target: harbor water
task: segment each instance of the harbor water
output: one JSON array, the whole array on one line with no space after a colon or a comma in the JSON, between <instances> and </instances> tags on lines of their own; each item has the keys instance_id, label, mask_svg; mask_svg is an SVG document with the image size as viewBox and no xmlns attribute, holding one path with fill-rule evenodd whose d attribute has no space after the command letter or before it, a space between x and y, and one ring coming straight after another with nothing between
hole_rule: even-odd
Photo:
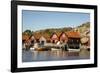
<instances>
[{"instance_id":1,"label":"harbor water","mask_svg":"<svg viewBox=\"0 0 100 73\"><path fill-rule=\"evenodd\" d=\"M90 51L86 50L82 50L77 52L73 52L72 50L72 52L66 51L57 50L51 51L41 51L27 50L23 50L22 53L22 62L30 62L43 61L53 61L66 60L75 60L86 59L90 59Z\"/></svg>"}]
</instances>

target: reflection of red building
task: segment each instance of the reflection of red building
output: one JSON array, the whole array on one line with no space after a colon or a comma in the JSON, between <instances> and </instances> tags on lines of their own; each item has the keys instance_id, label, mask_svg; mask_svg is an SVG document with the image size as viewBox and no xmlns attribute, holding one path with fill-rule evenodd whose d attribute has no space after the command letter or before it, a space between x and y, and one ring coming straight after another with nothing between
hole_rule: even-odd
<instances>
[{"instance_id":1,"label":"reflection of red building","mask_svg":"<svg viewBox=\"0 0 100 73\"><path fill-rule=\"evenodd\" d=\"M67 43L68 39L67 35L65 34L67 33L62 32L59 37L60 42L63 43Z\"/></svg>"},{"instance_id":2,"label":"reflection of red building","mask_svg":"<svg viewBox=\"0 0 100 73\"><path fill-rule=\"evenodd\" d=\"M53 33L50 38L52 44L53 43L57 43L59 40L59 38L56 33Z\"/></svg>"}]
</instances>

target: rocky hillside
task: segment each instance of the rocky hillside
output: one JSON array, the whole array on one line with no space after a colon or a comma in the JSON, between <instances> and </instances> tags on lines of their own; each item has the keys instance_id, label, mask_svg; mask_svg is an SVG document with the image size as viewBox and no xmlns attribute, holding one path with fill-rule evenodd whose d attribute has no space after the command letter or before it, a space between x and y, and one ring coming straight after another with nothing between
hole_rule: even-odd
<instances>
[{"instance_id":1,"label":"rocky hillside","mask_svg":"<svg viewBox=\"0 0 100 73\"><path fill-rule=\"evenodd\" d=\"M82 37L85 36L90 36L90 22L85 22L87 23L84 23L81 25L73 29L79 31Z\"/></svg>"},{"instance_id":2,"label":"rocky hillside","mask_svg":"<svg viewBox=\"0 0 100 73\"><path fill-rule=\"evenodd\" d=\"M40 30L33 33L41 33L39 34L43 33L46 33L50 35L53 33L58 33L70 31L74 28L68 27L64 27L66 28L54 28L50 29Z\"/></svg>"}]
</instances>

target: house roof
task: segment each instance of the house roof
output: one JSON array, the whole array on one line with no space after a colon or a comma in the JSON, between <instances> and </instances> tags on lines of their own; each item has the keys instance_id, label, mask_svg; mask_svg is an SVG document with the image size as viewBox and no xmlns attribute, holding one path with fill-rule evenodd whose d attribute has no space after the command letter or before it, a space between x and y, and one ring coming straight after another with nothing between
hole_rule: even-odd
<instances>
[{"instance_id":1,"label":"house roof","mask_svg":"<svg viewBox=\"0 0 100 73\"><path fill-rule=\"evenodd\" d=\"M43 33L37 32L33 33L31 37L34 36L35 39L38 40L42 37L43 37L47 40L50 40L53 35L56 34L58 38L59 39L62 34L65 34L67 37L72 38L80 38L80 33L78 32L73 31L70 31L66 32L60 32L52 33L51 35L47 33ZM28 41L29 37L30 36L25 35L24 34L22 38L25 39L27 39Z\"/></svg>"},{"instance_id":2,"label":"house roof","mask_svg":"<svg viewBox=\"0 0 100 73\"><path fill-rule=\"evenodd\" d=\"M80 33L75 31L69 31L65 33L67 34L66 35L70 38L80 38Z\"/></svg>"},{"instance_id":3,"label":"house roof","mask_svg":"<svg viewBox=\"0 0 100 73\"><path fill-rule=\"evenodd\" d=\"M33 36L34 36L36 40L40 38L41 36L41 34L37 32L38 33L33 33L32 37Z\"/></svg>"},{"instance_id":4,"label":"house roof","mask_svg":"<svg viewBox=\"0 0 100 73\"><path fill-rule=\"evenodd\" d=\"M58 33L55 32L53 33L52 34L50 37L51 39L53 35L55 35L57 36L57 39L60 33L56 32Z\"/></svg>"},{"instance_id":5,"label":"house roof","mask_svg":"<svg viewBox=\"0 0 100 73\"><path fill-rule=\"evenodd\" d=\"M42 37L43 37L47 40L50 40L50 38L49 34L45 33L41 33L37 32L38 33L33 33L33 37L34 36L36 40L38 40Z\"/></svg>"},{"instance_id":6,"label":"house roof","mask_svg":"<svg viewBox=\"0 0 100 73\"><path fill-rule=\"evenodd\" d=\"M23 34L22 36L22 40L26 40L25 41L29 40L29 38L30 36L26 34Z\"/></svg>"},{"instance_id":7,"label":"house roof","mask_svg":"<svg viewBox=\"0 0 100 73\"><path fill-rule=\"evenodd\" d=\"M59 39L64 33L67 38L67 36L65 32L63 32L59 35Z\"/></svg>"},{"instance_id":8,"label":"house roof","mask_svg":"<svg viewBox=\"0 0 100 73\"><path fill-rule=\"evenodd\" d=\"M50 40L50 35L46 33L45 33L42 35L45 39L46 37L46 40Z\"/></svg>"}]
</instances>

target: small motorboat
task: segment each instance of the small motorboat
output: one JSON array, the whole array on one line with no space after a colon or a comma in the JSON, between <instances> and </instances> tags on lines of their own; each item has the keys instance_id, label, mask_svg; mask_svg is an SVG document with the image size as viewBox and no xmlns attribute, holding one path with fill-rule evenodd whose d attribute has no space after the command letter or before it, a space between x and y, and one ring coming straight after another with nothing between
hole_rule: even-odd
<instances>
[{"instance_id":1,"label":"small motorboat","mask_svg":"<svg viewBox=\"0 0 100 73\"><path fill-rule=\"evenodd\" d=\"M35 48L33 47L31 47L30 50L35 50Z\"/></svg>"}]
</instances>

